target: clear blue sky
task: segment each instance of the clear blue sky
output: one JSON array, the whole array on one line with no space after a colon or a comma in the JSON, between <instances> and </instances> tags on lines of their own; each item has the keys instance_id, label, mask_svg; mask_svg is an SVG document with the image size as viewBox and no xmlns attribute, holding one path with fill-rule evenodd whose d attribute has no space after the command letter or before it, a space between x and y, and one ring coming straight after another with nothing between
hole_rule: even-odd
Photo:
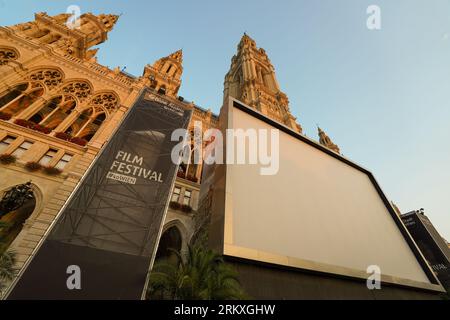
<instances>
[{"instance_id":1,"label":"clear blue sky","mask_svg":"<svg viewBox=\"0 0 450 320\"><path fill-rule=\"evenodd\" d=\"M307 135L316 138L316 122L320 125L341 148L344 155L372 171L386 193L404 212L422 207L443 236L450 239L450 1L446 0L385 0L311 0L273 1L266 0L226 1L140 1L136 0L94 1L24 1L0 0L0 26L32 20L34 12L45 11L51 15L66 11L69 5L78 4L83 12L123 14L106 43L100 45L99 62L110 67L126 66L129 73L141 76L144 65L183 47L184 55L184 73L180 95L218 113L222 101L223 79L244 30L265 49L275 67L281 88L289 96L292 113L297 117ZM380 5L382 15L382 30L370 32L366 27L366 7L371 4Z\"/></svg>"}]
</instances>

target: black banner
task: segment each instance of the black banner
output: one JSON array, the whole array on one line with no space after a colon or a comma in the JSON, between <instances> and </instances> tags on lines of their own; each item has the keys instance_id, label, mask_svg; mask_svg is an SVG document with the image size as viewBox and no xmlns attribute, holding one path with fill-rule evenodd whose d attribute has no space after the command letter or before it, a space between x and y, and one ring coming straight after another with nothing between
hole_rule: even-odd
<instances>
[{"instance_id":1,"label":"black banner","mask_svg":"<svg viewBox=\"0 0 450 320\"><path fill-rule=\"evenodd\" d=\"M143 94L129 112L118 129L94 163L60 215L52 230L8 297L8 299L140 299L144 288L148 270L157 248L158 236L162 226L177 167L171 160L171 150L179 141L171 141L171 133L178 128L187 128L191 117L191 111L186 111L161 100L157 102L146 98L147 94Z\"/></svg>"},{"instance_id":2,"label":"black banner","mask_svg":"<svg viewBox=\"0 0 450 320\"><path fill-rule=\"evenodd\" d=\"M450 250L429 219L423 214L416 212L411 212L401 216L403 222L425 257L438 278L446 290L450 293Z\"/></svg>"}]
</instances>

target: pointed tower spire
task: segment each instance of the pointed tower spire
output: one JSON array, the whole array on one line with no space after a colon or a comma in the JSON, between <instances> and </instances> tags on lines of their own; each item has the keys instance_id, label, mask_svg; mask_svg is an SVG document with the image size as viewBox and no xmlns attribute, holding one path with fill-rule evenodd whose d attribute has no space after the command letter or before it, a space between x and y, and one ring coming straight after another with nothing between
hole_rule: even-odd
<instances>
[{"instance_id":1,"label":"pointed tower spire","mask_svg":"<svg viewBox=\"0 0 450 320\"><path fill-rule=\"evenodd\" d=\"M173 53L168 56L170 58L177 61L181 64L182 64L182 62L183 54L182 49L180 49Z\"/></svg>"},{"instance_id":2,"label":"pointed tower spire","mask_svg":"<svg viewBox=\"0 0 450 320\"><path fill-rule=\"evenodd\" d=\"M183 70L182 64L183 60L183 54L181 49L173 53L156 61L153 65L147 65L144 70L143 76L149 81L149 86L159 93L171 96L176 97L181 84L181 78Z\"/></svg>"},{"instance_id":3,"label":"pointed tower spire","mask_svg":"<svg viewBox=\"0 0 450 320\"><path fill-rule=\"evenodd\" d=\"M119 15L109 14L101 14L97 16L98 20L102 23L106 31L107 32L111 31L118 20L119 19Z\"/></svg>"},{"instance_id":4,"label":"pointed tower spire","mask_svg":"<svg viewBox=\"0 0 450 320\"><path fill-rule=\"evenodd\" d=\"M301 126L296 122L296 118L290 113L288 97L281 91L275 75L275 70L263 48L257 48L256 43L247 33L244 33L237 47L237 53L232 59L229 72L226 74L224 84L224 98L233 97L245 103L261 112L271 118L289 127L298 132L302 132Z\"/></svg>"},{"instance_id":5,"label":"pointed tower spire","mask_svg":"<svg viewBox=\"0 0 450 320\"><path fill-rule=\"evenodd\" d=\"M336 153L340 153L340 150L338 146L332 142L332 141L324 131L319 127L318 126L318 130L319 140L320 144L336 152Z\"/></svg>"}]
</instances>

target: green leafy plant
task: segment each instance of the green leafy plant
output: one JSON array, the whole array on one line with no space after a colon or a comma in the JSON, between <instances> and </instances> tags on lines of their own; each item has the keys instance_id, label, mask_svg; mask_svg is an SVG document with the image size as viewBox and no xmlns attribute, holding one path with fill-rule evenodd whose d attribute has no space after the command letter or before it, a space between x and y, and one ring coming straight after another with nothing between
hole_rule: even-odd
<instances>
[{"instance_id":1,"label":"green leafy plant","mask_svg":"<svg viewBox=\"0 0 450 320\"><path fill-rule=\"evenodd\" d=\"M181 211L185 212L186 213L191 213L192 211L192 207L188 205L183 204L181 207Z\"/></svg>"},{"instance_id":2,"label":"green leafy plant","mask_svg":"<svg viewBox=\"0 0 450 320\"><path fill-rule=\"evenodd\" d=\"M55 137L63 140L70 141L71 138L72 140L72 136L69 134L62 132L57 132L55 135Z\"/></svg>"},{"instance_id":3,"label":"green leafy plant","mask_svg":"<svg viewBox=\"0 0 450 320\"><path fill-rule=\"evenodd\" d=\"M82 138L76 137L72 137L71 135L64 132L59 132L55 134L55 137L67 141L77 144L81 146L85 146L88 142L87 140Z\"/></svg>"},{"instance_id":4,"label":"green leafy plant","mask_svg":"<svg viewBox=\"0 0 450 320\"><path fill-rule=\"evenodd\" d=\"M14 123L20 126L24 127L37 131L47 134L51 132L52 130L44 126L37 124L32 121L27 120L23 119L16 119Z\"/></svg>"},{"instance_id":5,"label":"green leafy plant","mask_svg":"<svg viewBox=\"0 0 450 320\"><path fill-rule=\"evenodd\" d=\"M44 166L43 169L44 173L48 175L54 176L58 175L62 173L62 170L59 169L54 167L48 166Z\"/></svg>"},{"instance_id":6,"label":"green leafy plant","mask_svg":"<svg viewBox=\"0 0 450 320\"><path fill-rule=\"evenodd\" d=\"M11 119L12 115L4 112L0 112L0 120L2 120L6 121Z\"/></svg>"},{"instance_id":7,"label":"green leafy plant","mask_svg":"<svg viewBox=\"0 0 450 320\"><path fill-rule=\"evenodd\" d=\"M171 201L169 205L170 208L176 210L180 210L181 208L181 204L175 201Z\"/></svg>"},{"instance_id":8,"label":"green leafy plant","mask_svg":"<svg viewBox=\"0 0 450 320\"><path fill-rule=\"evenodd\" d=\"M4 290L8 282L12 280L15 276L17 272L17 270L15 266L17 260L15 251L10 250L8 250L0 254L0 293L3 294L3 290Z\"/></svg>"},{"instance_id":9,"label":"green leafy plant","mask_svg":"<svg viewBox=\"0 0 450 320\"><path fill-rule=\"evenodd\" d=\"M174 253L174 258L160 261L155 264L149 278L149 288L147 294L147 299L189 300L236 300L248 298L242 289L238 280L236 271L230 266L225 263L222 256L211 250L199 245L188 246L188 252L184 257L179 252L172 250Z\"/></svg>"},{"instance_id":10,"label":"green leafy plant","mask_svg":"<svg viewBox=\"0 0 450 320\"><path fill-rule=\"evenodd\" d=\"M85 145L89 142L87 140L82 138L75 137L70 139L70 142L77 144L81 146L87 146Z\"/></svg>"},{"instance_id":11,"label":"green leafy plant","mask_svg":"<svg viewBox=\"0 0 450 320\"><path fill-rule=\"evenodd\" d=\"M178 171L177 173L177 177L184 178L185 178L185 173L182 171Z\"/></svg>"},{"instance_id":12,"label":"green leafy plant","mask_svg":"<svg viewBox=\"0 0 450 320\"><path fill-rule=\"evenodd\" d=\"M186 178L186 179L195 183L197 183L199 179L193 175L188 175Z\"/></svg>"},{"instance_id":13,"label":"green leafy plant","mask_svg":"<svg viewBox=\"0 0 450 320\"><path fill-rule=\"evenodd\" d=\"M8 154L1 154L0 157L0 163L7 165L10 164L15 163L17 159L15 156Z\"/></svg>"},{"instance_id":14,"label":"green leafy plant","mask_svg":"<svg viewBox=\"0 0 450 320\"><path fill-rule=\"evenodd\" d=\"M25 167L28 171L33 172L40 170L42 167L43 166L39 163L38 162L30 161L25 164Z\"/></svg>"}]
</instances>

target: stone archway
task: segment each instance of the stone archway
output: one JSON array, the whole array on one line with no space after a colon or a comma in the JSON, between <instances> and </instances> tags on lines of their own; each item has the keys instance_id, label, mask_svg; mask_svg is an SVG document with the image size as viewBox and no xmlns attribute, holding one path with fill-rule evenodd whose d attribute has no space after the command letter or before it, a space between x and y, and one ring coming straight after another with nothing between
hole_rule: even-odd
<instances>
[{"instance_id":1,"label":"stone archway","mask_svg":"<svg viewBox=\"0 0 450 320\"><path fill-rule=\"evenodd\" d=\"M21 207L8 213L4 215L0 218L0 253L9 248L22 232L27 222L34 217L35 217L40 208L42 197L40 190L36 186L32 184L31 187L31 191L33 192L33 196L30 200L25 201ZM0 199L5 192L11 188L10 187L0 192Z\"/></svg>"},{"instance_id":2,"label":"stone archway","mask_svg":"<svg viewBox=\"0 0 450 320\"><path fill-rule=\"evenodd\" d=\"M156 256L156 260L163 259L167 259L171 258L174 254L172 250L180 252L182 248L183 242L182 234L177 226L172 226L165 230L161 237L158 248Z\"/></svg>"}]
</instances>

